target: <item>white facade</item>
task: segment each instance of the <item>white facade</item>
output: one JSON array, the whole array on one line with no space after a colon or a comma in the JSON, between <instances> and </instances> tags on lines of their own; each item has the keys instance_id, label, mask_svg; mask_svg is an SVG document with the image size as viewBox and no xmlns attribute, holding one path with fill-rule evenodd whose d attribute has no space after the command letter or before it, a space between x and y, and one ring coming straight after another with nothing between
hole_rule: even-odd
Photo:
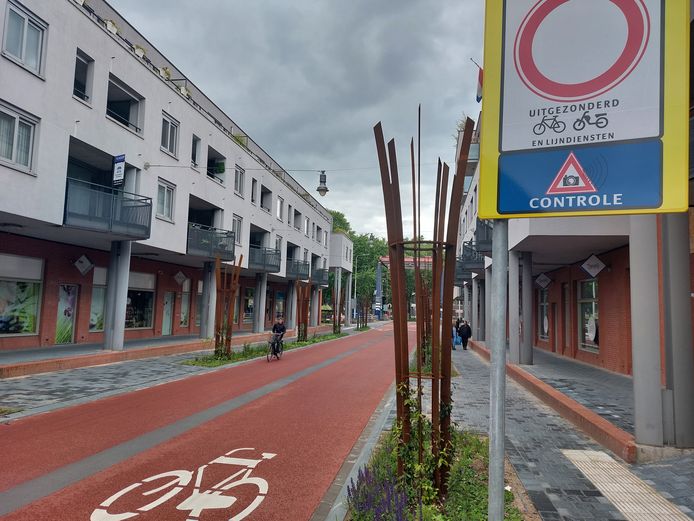
<instances>
[{"instance_id":1,"label":"white facade","mask_svg":"<svg viewBox=\"0 0 694 521\"><path fill-rule=\"evenodd\" d=\"M349 237L340 232L334 232L331 237L330 248L330 259L329 264L330 268L340 268L351 273L353 270L353 243Z\"/></svg>"},{"instance_id":2,"label":"white facade","mask_svg":"<svg viewBox=\"0 0 694 521\"><path fill-rule=\"evenodd\" d=\"M26 117L35 124L30 168L0 159L0 172L4 188L0 194L0 222L21 224L23 234L108 250L110 237L55 229L63 224L68 162L78 162L102 173L99 184L107 184L112 156L126 155L125 190L153 198L151 237L133 244L133 254L157 255L160 260L196 265L200 260L186 259L187 232L192 210L206 213L207 225L224 230L233 230L235 216L241 218L240 241L237 237L236 258L243 254L243 266L248 268L249 244L274 247L281 236L282 266L278 276L283 276L289 243L294 259L309 259L317 268L328 255L328 243L332 220L329 213L249 137L102 0L90 0L89 11L75 1L3 0L0 5L3 50L0 59L0 112ZM40 67L35 71L12 54L13 46L8 28L17 18L17 11L39 25L41 33ZM137 99L137 115L127 124L107 114L107 103L121 94L113 83ZM85 96L75 94L76 55L87 56ZM221 180L207 174L207 159L213 153L224 158L225 170ZM157 215L159 186L167 186L173 196L163 215ZM164 118L175 127L173 139L162 140L162 126ZM105 20L114 20L120 34L116 35L108 30ZM236 168L243 169L243 184L235 185ZM193 136L198 137L195 165L193 161ZM166 67L170 72L171 82L157 71ZM144 59L136 55L137 47L146 50ZM254 202L251 192L254 178L257 192ZM265 194L261 205L261 189Z\"/></svg>"}]
</instances>

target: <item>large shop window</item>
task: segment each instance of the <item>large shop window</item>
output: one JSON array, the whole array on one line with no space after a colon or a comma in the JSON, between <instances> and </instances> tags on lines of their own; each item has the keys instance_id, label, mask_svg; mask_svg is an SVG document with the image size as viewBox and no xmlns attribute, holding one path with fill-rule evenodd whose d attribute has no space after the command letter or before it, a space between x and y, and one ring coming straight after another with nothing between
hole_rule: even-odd
<instances>
[{"instance_id":1,"label":"large shop window","mask_svg":"<svg viewBox=\"0 0 694 521\"><path fill-rule=\"evenodd\" d=\"M43 270L43 259L0 254L0 335L28 335L37 334L38 330L40 302L41 298L41 285Z\"/></svg>"},{"instance_id":2,"label":"large shop window","mask_svg":"<svg viewBox=\"0 0 694 521\"><path fill-rule=\"evenodd\" d=\"M129 285L126 303L125 329L148 328L153 328L155 275L146 273L131 272L129 276ZM89 329L90 332L104 331L104 312L105 306L108 269L97 267L94 270Z\"/></svg>"},{"instance_id":3,"label":"large shop window","mask_svg":"<svg viewBox=\"0 0 694 521\"><path fill-rule=\"evenodd\" d=\"M541 340L549 340L549 328L548 305L548 289L538 289L538 312L537 316L538 320L537 324L538 338Z\"/></svg>"},{"instance_id":4,"label":"large shop window","mask_svg":"<svg viewBox=\"0 0 694 521\"><path fill-rule=\"evenodd\" d=\"M599 327L598 304L598 284L597 280L579 281L578 301L579 317L579 348L590 352L599 353Z\"/></svg>"}]
</instances>

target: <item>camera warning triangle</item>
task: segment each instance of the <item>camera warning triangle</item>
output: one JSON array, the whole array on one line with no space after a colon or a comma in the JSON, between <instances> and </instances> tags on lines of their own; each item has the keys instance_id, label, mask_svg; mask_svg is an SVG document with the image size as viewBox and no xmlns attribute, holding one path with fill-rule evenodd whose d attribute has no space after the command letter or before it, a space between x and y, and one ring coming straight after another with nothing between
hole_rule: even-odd
<instances>
[{"instance_id":1,"label":"camera warning triangle","mask_svg":"<svg viewBox=\"0 0 694 521\"><path fill-rule=\"evenodd\" d=\"M566 160L548 189L546 195L574 193L588 193L597 192L597 190L572 151Z\"/></svg>"}]
</instances>

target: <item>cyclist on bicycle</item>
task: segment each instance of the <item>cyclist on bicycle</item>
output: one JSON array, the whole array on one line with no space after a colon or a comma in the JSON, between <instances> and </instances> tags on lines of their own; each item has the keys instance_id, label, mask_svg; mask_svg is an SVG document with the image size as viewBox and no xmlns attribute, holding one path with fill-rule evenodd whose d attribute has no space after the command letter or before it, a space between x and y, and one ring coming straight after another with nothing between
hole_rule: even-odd
<instances>
[{"instance_id":1,"label":"cyclist on bicycle","mask_svg":"<svg viewBox=\"0 0 694 521\"><path fill-rule=\"evenodd\" d=\"M281 316L277 321L272 327L273 339L273 349L277 352L277 348L281 345L283 337L286 332L286 327L284 323L284 320Z\"/></svg>"}]
</instances>

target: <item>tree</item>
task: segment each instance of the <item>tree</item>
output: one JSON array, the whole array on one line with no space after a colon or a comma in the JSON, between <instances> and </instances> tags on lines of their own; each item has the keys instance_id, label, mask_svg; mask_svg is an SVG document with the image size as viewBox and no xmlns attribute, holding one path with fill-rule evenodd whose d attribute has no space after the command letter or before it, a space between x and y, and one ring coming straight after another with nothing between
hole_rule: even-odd
<instances>
[{"instance_id":1,"label":"tree","mask_svg":"<svg viewBox=\"0 0 694 521\"><path fill-rule=\"evenodd\" d=\"M345 215L341 212L336 210L329 210L333 218L332 231L335 232L342 232L346 234L351 237L354 232L352 231L351 226Z\"/></svg>"}]
</instances>

